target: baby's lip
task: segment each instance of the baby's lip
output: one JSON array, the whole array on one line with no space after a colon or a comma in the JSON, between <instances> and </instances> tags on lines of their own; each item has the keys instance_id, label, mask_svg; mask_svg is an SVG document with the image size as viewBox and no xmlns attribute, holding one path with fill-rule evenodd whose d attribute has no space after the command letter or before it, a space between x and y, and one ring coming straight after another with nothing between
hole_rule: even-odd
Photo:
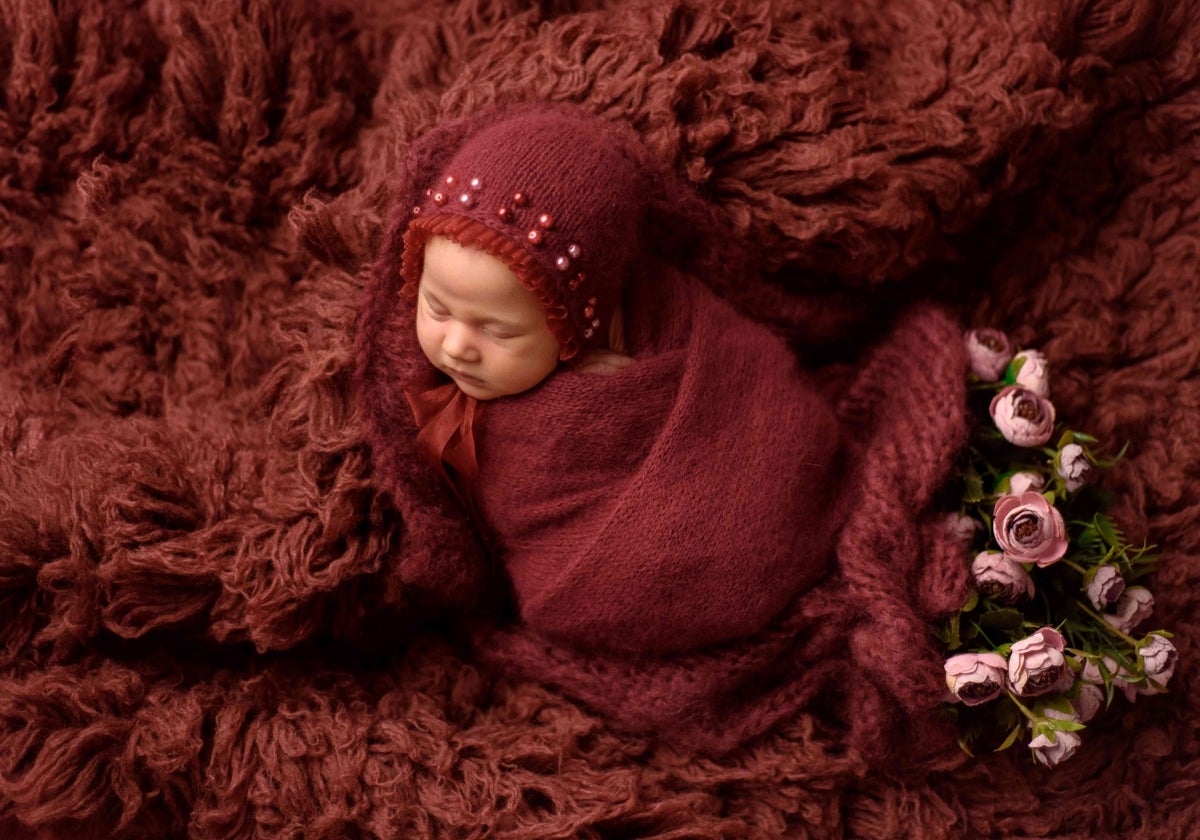
<instances>
[{"instance_id":1,"label":"baby's lip","mask_svg":"<svg viewBox=\"0 0 1200 840\"><path fill-rule=\"evenodd\" d=\"M451 376L457 379L461 379L471 384L481 385L484 384L483 380L477 377L456 369L454 368L447 367L446 370Z\"/></svg>"}]
</instances>

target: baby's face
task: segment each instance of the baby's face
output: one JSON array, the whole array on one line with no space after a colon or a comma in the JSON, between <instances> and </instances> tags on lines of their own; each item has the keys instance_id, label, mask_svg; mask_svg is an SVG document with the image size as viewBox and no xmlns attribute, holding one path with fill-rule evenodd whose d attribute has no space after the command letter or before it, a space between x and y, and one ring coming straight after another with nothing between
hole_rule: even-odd
<instances>
[{"instance_id":1,"label":"baby's face","mask_svg":"<svg viewBox=\"0 0 1200 840\"><path fill-rule=\"evenodd\" d=\"M506 265L482 251L461 246L444 237L433 237L426 245L418 292L416 327L420 347L433 365L451 377L465 394L483 400L520 393L541 382L557 367L560 347L534 294L525 288Z\"/></svg>"}]
</instances>

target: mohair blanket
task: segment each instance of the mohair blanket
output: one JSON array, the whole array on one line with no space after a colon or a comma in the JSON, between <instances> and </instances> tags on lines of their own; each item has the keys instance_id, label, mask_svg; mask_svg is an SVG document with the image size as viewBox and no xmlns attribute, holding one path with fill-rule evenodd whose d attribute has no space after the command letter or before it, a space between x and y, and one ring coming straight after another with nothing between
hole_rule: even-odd
<instances>
[{"instance_id":1,"label":"mohair blanket","mask_svg":"<svg viewBox=\"0 0 1200 840\"><path fill-rule=\"evenodd\" d=\"M1199 212L1200 17L1195 0L666 2L250 3L0 1L0 788L0 837L395 837L1187 837L1200 819L1197 641L1200 469ZM1175 631L1181 660L1168 695L1117 705L1071 761L1048 772L1018 750L968 761L949 745L872 763L841 714L860 696L822 696L745 748L715 761L619 729L554 690L478 662L454 618L426 596L471 581L411 579L406 571L479 555L479 544L425 465L411 464L408 501L394 505L378 490L351 386L355 310L377 249L396 160L426 128L500 98L569 100L626 120L762 250L764 282L719 289L743 311L790 333L797 351L830 387L844 381L864 423L888 402L876 389L918 380L953 348L892 355L885 339L930 297L958 310L966 324L998 326L1051 357L1059 415L1131 452L1107 477L1122 525L1165 549L1153 587L1159 623ZM914 505L893 501L937 470L896 446L843 541L898 520L907 535ZM940 610L917 595L938 562L914 556L913 579L881 575L848 583L878 593L879 611L839 638L865 658L892 608ZM910 663L881 658L880 702L932 679ZM875 390L855 392L846 373L868 370Z\"/></svg>"}]
</instances>

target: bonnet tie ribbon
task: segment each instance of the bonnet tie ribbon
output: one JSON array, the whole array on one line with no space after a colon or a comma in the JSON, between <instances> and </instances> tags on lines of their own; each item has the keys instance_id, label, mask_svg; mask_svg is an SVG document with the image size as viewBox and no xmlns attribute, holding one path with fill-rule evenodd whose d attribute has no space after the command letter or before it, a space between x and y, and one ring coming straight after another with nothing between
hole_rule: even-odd
<instances>
[{"instance_id":1,"label":"bonnet tie ribbon","mask_svg":"<svg viewBox=\"0 0 1200 840\"><path fill-rule=\"evenodd\" d=\"M474 515L476 511L470 493L478 473L473 426L479 407L476 399L467 395L453 382L438 383L439 377L435 372L407 387L404 391L419 429L416 441L418 451L437 469L450 485L461 503Z\"/></svg>"}]
</instances>

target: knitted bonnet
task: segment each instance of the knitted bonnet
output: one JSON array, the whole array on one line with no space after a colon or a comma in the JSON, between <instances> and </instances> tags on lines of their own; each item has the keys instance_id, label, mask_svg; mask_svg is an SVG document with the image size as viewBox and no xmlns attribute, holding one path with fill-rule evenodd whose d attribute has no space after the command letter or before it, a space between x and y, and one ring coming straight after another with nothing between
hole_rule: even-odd
<instances>
[{"instance_id":1,"label":"knitted bonnet","mask_svg":"<svg viewBox=\"0 0 1200 840\"><path fill-rule=\"evenodd\" d=\"M561 106L527 106L466 138L449 159L426 184L409 210L412 218L404 235L401 274L407 299L415 300L427 241L441 235L463 246L478 248L504 263L537 298L546 312L548 325L561 346L560 358L569 359L584 350L607 347L611 320L630 272L640 267L649 182L645 171L631 155L629 137L613 124Z\"/></svg>"}]
</instances>

